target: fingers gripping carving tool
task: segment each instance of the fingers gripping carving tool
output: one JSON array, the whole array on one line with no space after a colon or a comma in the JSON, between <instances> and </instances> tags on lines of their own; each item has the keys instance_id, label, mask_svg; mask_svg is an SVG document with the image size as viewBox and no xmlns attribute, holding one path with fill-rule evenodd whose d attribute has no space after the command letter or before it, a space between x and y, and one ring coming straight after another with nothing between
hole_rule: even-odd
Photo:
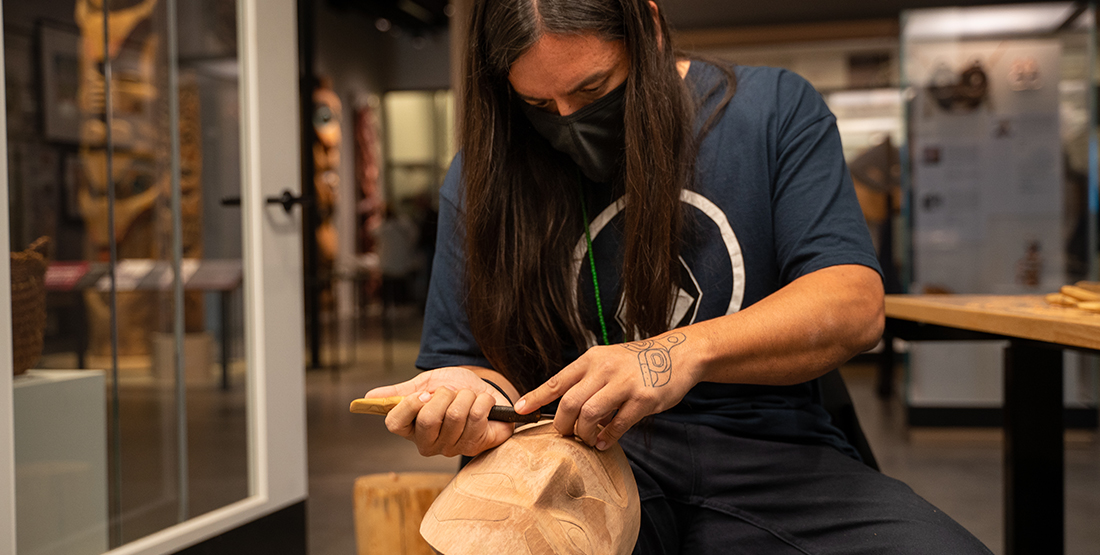
<instances>
[{"instance_id":1,"label":"fingers gripping carving tool","mask_svg":"<svg viewBox=\"0 0 1100 555\"><path fill-rule=\"evenodd\" d=\"M350 405L350 412L360 414L386 415L403 400L404 396L391 396L393 397L355 399ZM539 411L524 415L518 414L511 406L497 405L491 408L488 416L488 420L516 423L530 423L537 422L542 418Z\"/></svg>"}]
</instances>

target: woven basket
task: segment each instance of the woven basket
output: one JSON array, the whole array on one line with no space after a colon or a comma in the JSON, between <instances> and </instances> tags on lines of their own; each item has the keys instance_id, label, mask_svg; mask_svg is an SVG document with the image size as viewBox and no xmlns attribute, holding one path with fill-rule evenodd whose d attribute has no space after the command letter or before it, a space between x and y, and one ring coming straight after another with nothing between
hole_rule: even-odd
<instances>
[{"instance_id":1,"label":"woven basket","mask_svg":"<svg viewBox=\"0 0 1100 555\"><path fill-rule=\"evenodd\" d=\"M21 374L36 364L41 356L46 322L46 292L44 278L47 266L46 258L49 241L49 237L40 237L26 251L11 253L12 315L13 345L14 355L13 368L15 376Z\"/></svg>"}]
</instances>

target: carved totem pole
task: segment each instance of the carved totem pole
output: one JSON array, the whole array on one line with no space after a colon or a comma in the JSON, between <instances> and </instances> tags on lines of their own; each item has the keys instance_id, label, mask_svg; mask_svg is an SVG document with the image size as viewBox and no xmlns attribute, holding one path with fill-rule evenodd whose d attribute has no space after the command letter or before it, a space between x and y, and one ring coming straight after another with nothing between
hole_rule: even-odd
<instances>
[{"instance_id":1,"label":"carved totem pole","mask_svg":"<svg viewBox=\"0 0 1100 555\"><path fill-rule=\"evenodd\" d=\"M170 260L172 243L170 143L167 102L160 92L167 80L163 61L159 59L161 33L153 15L158 0L114 1L108 4L106 41L104 35L103 0L77 0L74 17L81 30L79 107L82 117L79 157L83 169L78 199L86 230L88 259L106 262L109 258L110 241L115 241L119 260ZM181 176L184 258L201 257L201 154L197 88L193 81L181 76L180 106ZM148 291L120 291L118 295L119 357L143 357L150 353L150 331L168 331L171 320L171 296ZM102 357L110 356L110 307L106 293L90 289L85 295L89 316L89 356ZM201 293L190 293L185 297L186 331L201 331L203 319ZM107 115L105 61L111 60L111 113ZM108 229L108 187L114 189L114 229ZM111 151L111 176L107 175L108 147ZM108 124L112 141L108 146Z\"/></svg>"},{"instance_id":2,"label":"carved totem pole","mask_svg":"<svg viewBox=\"0 0 1100 555\"><path fill-rule=\"evenodd\" d=\"M327 79L321 79L319 85L313 92L313 104L314 108L312 121L315 134L313 148L314 170L314 184L319 224L316 230L316 240L319 252L319 267L314 270L323 280L330 275L336 258L338 243L338 234L334 221L334 211L339 189L340 180L338 174L340 162L342 104ZM330 307L332 303L331 287L327 285L322 290L321 306Z\"/></svg>"}]
</instances>

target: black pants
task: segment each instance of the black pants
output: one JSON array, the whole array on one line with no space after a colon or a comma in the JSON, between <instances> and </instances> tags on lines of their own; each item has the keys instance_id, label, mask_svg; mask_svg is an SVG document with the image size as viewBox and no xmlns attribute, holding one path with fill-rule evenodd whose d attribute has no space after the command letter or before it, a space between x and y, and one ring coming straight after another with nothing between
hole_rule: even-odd
<instances>
[{"instance_id":1,"label":"black pants","mask_svg":"<svg viewBox=\"0 0 1100 555\"><path fill-rule=\"evenodd\" d=\"M989 550L951 518L914 493L909 487L870 468L830 447L787 444L732 436L708 426L671 421L660 417L630 431L620 442L631 461L642 502L641 532L634 553L638 555L665 554L812 554L990 554Z\"/></svg>"}]
</instances>

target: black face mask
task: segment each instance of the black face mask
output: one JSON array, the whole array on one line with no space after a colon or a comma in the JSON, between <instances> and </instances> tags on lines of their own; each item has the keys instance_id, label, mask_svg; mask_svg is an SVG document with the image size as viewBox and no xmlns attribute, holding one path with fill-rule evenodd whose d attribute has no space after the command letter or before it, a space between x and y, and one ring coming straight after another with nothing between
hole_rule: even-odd
<instances>
[{"instance_id":1,"label":"black face mask","mask_svg":"<svg viewBox=\"0 0 1100 555\"><path fill-rule=\"evenodd\" d=\"M592 181L600 183L610 182L620 168L625 147L625 83L587 106L567 116L561 116L541 110L525 102L521 102L522 110L536 131L548 140L553 148L569 156Z\"/></svg>"}]
</instances>

